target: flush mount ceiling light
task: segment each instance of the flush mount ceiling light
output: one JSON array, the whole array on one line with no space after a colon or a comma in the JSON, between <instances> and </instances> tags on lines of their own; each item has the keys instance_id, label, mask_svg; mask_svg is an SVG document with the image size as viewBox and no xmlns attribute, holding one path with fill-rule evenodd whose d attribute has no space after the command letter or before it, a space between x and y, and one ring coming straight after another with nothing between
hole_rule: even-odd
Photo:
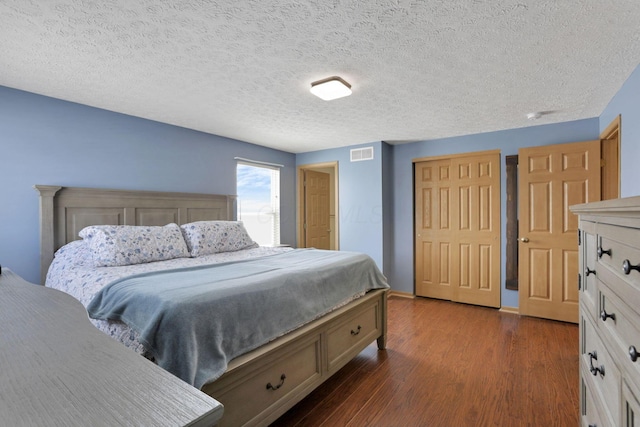
<instances>
[{"instance_id":1,"label":"flush mount ceiling light","mask_svg":"<svg viewBox=\"0 0 640 427\"><path fill-rule=\"evenodd\" d=\"M311 83L311 93L326 101L337 99L343 97L348 96L352 93L351 89L351 85L341 78L337 76L334 76Z\"/></svg>"}]
</instances>

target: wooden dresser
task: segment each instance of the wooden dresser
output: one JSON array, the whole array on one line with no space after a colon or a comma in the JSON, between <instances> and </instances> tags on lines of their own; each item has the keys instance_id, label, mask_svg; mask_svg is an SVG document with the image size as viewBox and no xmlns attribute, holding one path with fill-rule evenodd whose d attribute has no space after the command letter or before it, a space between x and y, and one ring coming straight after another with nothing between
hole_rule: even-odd
<instances>
[{"instance_id":1,"label":"wooden dresser","mask_svg":"<svg viewBox=\"0 0 640 427\"><path fill-rule=\"evenodd\" d=\"M165 371L101 332L90 323L86 310L78 301L63 292L26 282L13 272L3 268L0 279L0 424L10 426L210 426L219 423L224 407L217 401Z\"/></svg>"},{"instance_id":2,"label":"wooden dresser","mask_svg":"<svg viewBox=\"0 0 640 427\"><path fill-rule=\"evenodd\" d=\"M579 257L580 317L580 403L581 425L586 426L640 426L640 204L640 196L572 206L571 211L579 215L579 233L580 253Z\"/></svg>"}]
</instances>

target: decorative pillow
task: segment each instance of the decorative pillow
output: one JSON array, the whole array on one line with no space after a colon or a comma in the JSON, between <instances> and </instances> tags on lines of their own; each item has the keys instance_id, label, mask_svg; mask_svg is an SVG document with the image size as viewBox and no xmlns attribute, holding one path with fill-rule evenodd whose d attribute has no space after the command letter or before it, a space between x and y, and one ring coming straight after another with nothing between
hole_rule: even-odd
<instances>
[{"instance_id":1,"label":"decorative pillow","mask_svg":"<svg viewBox=\"0 0 640 427\"><path fill-rule=\"evenodd\" d=\"M95 267L110 266L120 266L144 263L184 257L189 257L189 253L180 228L177 224L172 223L165 226L141 226L109 225L89 226L82 229L79 234L88 244L93 262Z\"/></svg>"},{"instance_id":2,"label":"decorative pillow","mask_svg":"<svg viewBox=\"0 0 640 427\"><path fill-rule=\"evenodd\" d=\"M192 257L196 257L206 255L224 252L230 252L248 248L258 247L259 245L250 238L242 222L238 221L199 221L191 223L185 224L181 226L187 245Z\"/></svg>"}]
</instances>

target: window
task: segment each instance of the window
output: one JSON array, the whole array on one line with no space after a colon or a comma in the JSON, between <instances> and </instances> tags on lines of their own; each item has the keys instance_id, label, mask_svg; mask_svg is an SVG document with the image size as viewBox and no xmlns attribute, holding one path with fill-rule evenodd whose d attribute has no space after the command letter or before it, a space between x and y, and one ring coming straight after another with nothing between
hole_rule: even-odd
<instances>
[{"instance_id":1,"label":"window","mask_svg":"<svg viewBox=\"0 0 640 427\"><path fill-rule=\"evenodd\" d=\"M237 214L238 220L242 221L250 236L259 244L263 246L275 246L280 244L280 168L239 161L237 165Z\"/></svg>"}]
</instances>

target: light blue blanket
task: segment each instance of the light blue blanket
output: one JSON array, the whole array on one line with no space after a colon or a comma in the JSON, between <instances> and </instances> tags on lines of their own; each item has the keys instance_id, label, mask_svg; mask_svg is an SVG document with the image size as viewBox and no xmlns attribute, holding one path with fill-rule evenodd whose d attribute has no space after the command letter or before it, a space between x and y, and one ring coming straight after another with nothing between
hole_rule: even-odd
<instances>
[{"instance_id":1,"label":"light blue blanket","mask_svg":"<svg viewBox=\"0 0 640 427\"><path fill-rule=\"evenodd\" d=\"M390 287L370 256L358 253L309 249L301 249L251 260L141 274L114 281L97 293L87 308L91 318L120 320L140 334L140 340L155 358L158 365L198 388L222 375L230 360L262 345L330 311L335 307L366 291Z\"/></svg>"}]
</instances>

